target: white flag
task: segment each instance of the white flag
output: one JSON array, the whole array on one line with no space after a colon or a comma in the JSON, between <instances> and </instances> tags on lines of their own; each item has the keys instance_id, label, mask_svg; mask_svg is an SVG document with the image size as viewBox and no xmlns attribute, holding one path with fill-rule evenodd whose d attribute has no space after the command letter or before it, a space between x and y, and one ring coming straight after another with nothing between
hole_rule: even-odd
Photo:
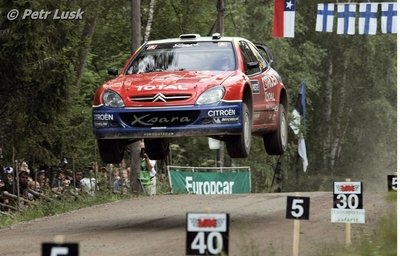
<instances>
[{"instance_id":1,"label":"white flag","mask_svg":"<svg viewBox=\"0 0 400 256\"><path fill-rule=\"evenodd\" d=\"M376 34L377 28L377 21L378 3L360 3L359 18L359 34L374 35Z\"/></svg>"},{"instance_id":2,"label":"white flag","mask_svg":"<svg viewBox=\"0 0 400 256\"><path fill-rule=\"evenodd\" d=\"M397 33L397 3L393 2L394 3L382 3L381 24L382 33Z\"/></svg>"},{"instance_id":3,"label":"white flag","mask_svg":"<svg viewBox=\"0 0 400 256\"><path fill-rule=\"evenodd\" d=\"M338 4L338 15L337 34L352 35L356 34L355 33L355 20L357 7L356 4Z\"/></svg>"},{"instance_id":4,"label":"white flag","mask_svg":"<svg viewBox=\"0 0 400 256\"><path fill-rule=\"evenodd\" d=\"M333 30L333 24L335 12L335 5L332 3L321 3L317 5L317 12L316 27L316 31L323 32L332 32Z\"/></svg>"},{"instance_id":5,"label":"white flag","mask_svg":"<svg viewBox=\"0 0 400 256\"><path fill-rule=\"evenodd\" d=\"M302 158L303 167L303 171L306 172L308 165L308 160L306 146L305 141L303 137L300 137L298 143L298 152L299 156Z\"/></svg>"}]
</instances>

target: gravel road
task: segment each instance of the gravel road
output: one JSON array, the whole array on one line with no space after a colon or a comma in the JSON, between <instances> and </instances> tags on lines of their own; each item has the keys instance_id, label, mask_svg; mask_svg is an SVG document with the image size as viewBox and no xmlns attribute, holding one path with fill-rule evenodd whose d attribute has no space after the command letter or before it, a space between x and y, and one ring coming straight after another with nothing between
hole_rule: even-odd
<instances>
[{"instance_id":1,"label":"gravel road","mask_svg":"<svg viewBox=\"0 0 400 256\"><path fill-rule=\"evenodd\" d=\"M46 242L52 242L55 236L62 236L66 242L79 242L80 255L87 256L113 255L117 256L130 255L185 255L186 241L186 212L225 212L230 214L230 255L291 255L292 251L293 229L293 220L285 219L286 207L286 197L295 193L280 193L278 194L248 194L209 196L187 195L159 195L151 197L140 197L82 209L64 214L39 219L19 224L12 227L0 230L0 249L1 255L41 255L41 243ZM317 255L325 248L344 244L344 224L330 223L330 210L332 206L332 192L312 192L301 194L311 199L310 214L310 219L301 221L300 254L306 256ZM353 241L373 232L375 226L384 212L387 204L385 200L386 193L364 193L364 207L366 211L366 224L352 224Z\"/></svg>"}]
</instances>

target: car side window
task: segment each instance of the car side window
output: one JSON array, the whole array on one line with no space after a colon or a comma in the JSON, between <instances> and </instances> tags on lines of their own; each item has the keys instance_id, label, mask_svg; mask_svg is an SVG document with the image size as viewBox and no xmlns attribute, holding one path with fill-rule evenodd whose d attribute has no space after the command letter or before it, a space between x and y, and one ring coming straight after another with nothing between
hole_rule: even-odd
<instances>
[{"instance_id":1,"label":"car side window","mask_svg":"<svg viewBox=\"0 0 400 256\"><path fill-rule=\"evenodd\" d=\"M251 45L250 46L250 47L253 53L256 57L259 62L260 66L260 67L263 71L268 68L268 63L264 57L262 56L260 52L255 46Z\"/></svg>"},{"instance_id":2,"label":"car side window","mask_svg":"<svg viewBox=\"0 0 400 256\"><path fill-rule=\"evenodd\" d=\"M271 64L271 58L268 54L264 49L260 48L257 47L258 51L267 63L269 63L270 66Z\"/></svg>"},{"instance_id":3,"label":"car side window","mask_svg":"<svg viewBox=\"0 0 400 256\"><path fill-rule=\"evenodd\" d=\"M261 72L261 70L259 60L255 55L247 42L244 41L240 41L239 44L243 57L244 60L245 72L248 76L249 75L255 74Z\"/></svg>"}]
</instances>

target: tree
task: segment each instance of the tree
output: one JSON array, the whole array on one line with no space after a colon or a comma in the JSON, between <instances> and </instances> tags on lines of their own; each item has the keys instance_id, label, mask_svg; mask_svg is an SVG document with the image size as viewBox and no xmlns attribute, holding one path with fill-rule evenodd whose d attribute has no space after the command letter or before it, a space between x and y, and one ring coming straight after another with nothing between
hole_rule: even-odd
<instances>
[{"instance_id":1,"label":"tree","mask_svg":"<svg viewBox=\"0 0 400 256\"><path fill-rule=\"evenodd\" d=\"M129 147L131 162L131 172L130 177L132 185L132 190L137 193L140 189L138 181L138 176L140 169L140 153L141 149L139 141L134 141ZM132 15L132 52L135 52L139 47L141 43L141 30L140 7L140 0L132 0L132 11L131 9Z\"/></svg>"}]
</instances>

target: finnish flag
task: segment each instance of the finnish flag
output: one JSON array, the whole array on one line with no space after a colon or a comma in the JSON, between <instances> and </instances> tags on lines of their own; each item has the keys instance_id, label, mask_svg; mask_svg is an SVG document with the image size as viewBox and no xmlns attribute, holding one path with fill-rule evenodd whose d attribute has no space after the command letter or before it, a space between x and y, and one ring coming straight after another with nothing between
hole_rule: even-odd
<instances>
[{"instance_id":1,"label":"finnish flag","mask_svg":"<svg viewBox=\"0 0 400 256\"><path fill-rule=\"evenodd\" d=\"M321 3L317 5L317 12L316 27L316 31L323 32L332 32L333 30L333 24L335 12L335 4L331 3Z\"/></svg>"},{"instance_id":2,"label":"finnish flag","mask_svg":"<svg viewBox=\"0 0 400 256\"><path fill-rule=\"evenodd\" d=\"M357 7L356 4L338 4L338 19L337 30L337 34L352 35L356 34L355 33L355 27L356 11Z\"/></svg>"},{"instance_id":3,"label":"finnish flag","mask_svg":"<svg viewBox=\"0 0 400 256\"><path fill-rule=\"evenodd\" d=\"M377 21L378 3L360 3L359 18L359 34L364 35L362 34L371 35L375 35L377 31Z\"/></svg>"},{"instance_id":4,"label":"finnish flag","mask_svg":"<svg viewBox=\"0 0 400 256\"><path fill-rule=\"evenodd\" d=\"M381 25L382 33L397 33L397 3L381 3L382 7L381 21Z\"/></svg>"}]
</instances>

